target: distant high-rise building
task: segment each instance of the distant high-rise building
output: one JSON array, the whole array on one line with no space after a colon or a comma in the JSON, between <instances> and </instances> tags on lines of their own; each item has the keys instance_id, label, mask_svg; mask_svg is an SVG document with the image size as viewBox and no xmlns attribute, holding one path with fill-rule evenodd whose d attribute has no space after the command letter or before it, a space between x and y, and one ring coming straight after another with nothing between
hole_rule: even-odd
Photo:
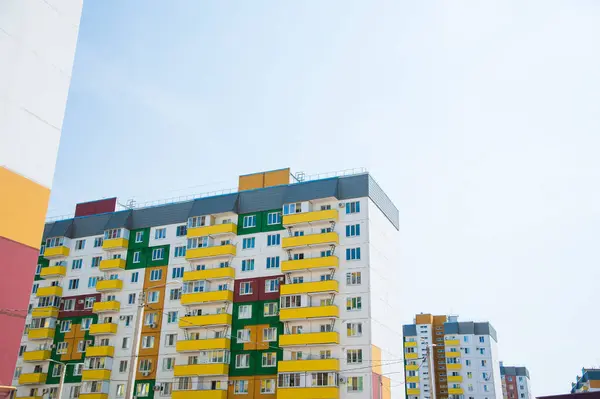
<instances>
[{"instance_id":1,"label":"distant high-rise building","mask_svg":"<svg viewBox=\"0 0 600 399\"><path fill-rule=\"evenodd\" d=\"M581 376L577 375L576 382L572 383L571 393L587 392L594 391L600 391L600 369L590 368L583 368Z\"/></svg>"},{"instance_id":2,"label":"distant high-rise building","mask_svg":"<svg viewBox=\"0 0 600 399\"><path fill-rule=\"evenodd\" d=\"M504 366L500 361L500 370L502 381L502 390L504 399L530 399L532 398L529 372L526 367Z\"/></svg>"},{"instance_id":3,"label":"distant high-rise building","mask_svg":"<svg viewBox=\"0 0 600 399\"><path fill-rule=\"evenodd\" d=\"M502 395L501 381L497 350L497 338L495 329L487 322L458 322L456 316L421 314L416 316L413 324L403 325L405 368L406 394L407 399L500 399Z\"/></svg>"}]
</instances>

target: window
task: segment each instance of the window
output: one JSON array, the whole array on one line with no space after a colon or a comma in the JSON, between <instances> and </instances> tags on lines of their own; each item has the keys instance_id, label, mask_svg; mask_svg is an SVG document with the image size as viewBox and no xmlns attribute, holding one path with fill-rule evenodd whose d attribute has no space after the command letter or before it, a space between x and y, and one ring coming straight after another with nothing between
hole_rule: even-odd
<instances>
[{"instance_id":1,"label":"window","mask_svg":"<svg viewBox=\"0 0 600 399\"><path fill-rule=\"evenodd\" d=\"M360 213L360 202L358 201L354 201L356 202L350 202L346 203L346 214Z\"/></svg>"},{"instance_id":2,"label":"window","mask_svg":"<svg viewBox=\"0 0 600 399\"><path fill-rule=\"evenodd\" d=\"M124 317L124 323L126 327L129 327L131 324L133 317L132 315L127 315L122 317Z\"/></svg>"},{"instance_id":3,"label":"window","mask_svg":"<svg viewBox=\"0 0 600 399\"><path fill-rule=\"evenodd\" d=\"M281 308L292 308L301 307L301 296L299 295L292 295L290 296L282 296L280 300L281 300Z\"/></svg>"},{"instance_id":4,"label":"window","mask_svg":"<svg viewBox=\"0 0 600 399\"><path fill-rule=\"evenodd\" d=\"M19 357L23 356L23 354L26 350L26 345L21 345L19 351L19 355L18 355Z\"/></svg>"},{"instance_id":5,"label":"window","mask_svg":"<svg viewBox=\"0 0 600 399\"><path fill-rule=\"evenodd\" d=\"M97 257L93 257L91 261L91 267L93 268L97 268L102 260L102 257L100 256L95 256Z\"/></svg>"},{"instance_id":6,"label":"window","mask_svg":"<svg viewBox=\"0 0 600 399\"><path fill-rule=\"evenodd\" d=\"M175 362L175 358L173 357L166 357L168 358L163 358L163 370L165 371L169 371L174 369Z\"/></svg>"},{"instance_id":7,"label":"window","mask_svg":"<svg viewBox=\"0 0 600 399\"><path fill-rule=\"evenodd\" d=\"M44 244L42 244L40 248L40 252L39 255L42 256L43 256L45 251L46 245Z\"/></svg>"},{"instance_id":8,"label":"window","mask_svg":"<svg viewBox=\"0 0 600 399\"><path fill-rule=\"evenodd\" d=\"M243 221L243 228L249 228L256 227L256 215L251 215L249 216L244 216Z\"/></svg>"},{"instance_id":9,"label":"window","mask_svg":"<svg viewBox=\"0 0 600 399\"><path fill-rule=\"evenodd\" d=\"M84 308L87 309L92 309L96 299L95 297L86 297L85 299Z\"/></svg>"},{"instance_id":10,"label":"window","mask_svg":"<svg viewBox=\"0 0 600 399\"><path fill-rule=\"evenodd\" d=\"M278 314L278 304L273 302L274 303L265 303L264 305L264 309L263 313L265 317L277 316Z\"/></svg>"},{"instance_id":11,"label":"window","mask_svg":"<svg viewBox=\"0 0 600 399\"><path fill-rule=\"evenodd\" d=\"M146 313L145 316L145 325L150 326L155 325L157 318L157 314L155 313Z\"/></svg>"},{"instance_id":12,"label":"window","mask_svg":"<svg viewBox=\"0 0 600 399\"><path fill-rule=\"evenodd\" d=\"M255 237L250 237L248 238L244 238L242 243L243 249L248 249L255 248Z\"/></svg>"},{"instance_id":13,"label":"window","mask_svg":"<svg viewBox=\"0 0 600 399\"><path fill-rule=\"evenodd\" d=\"M73 376L81 376L83 369L83 363L78 363L73 366ZM82 342L84 342L83 340ZM85 349L85 345L84 348ZM80 352L83 352L84 350L83 351Z\"/></svg>"},{"instance_id":14,"label":"window","mask_svg":"<svg viewBox=\"0 0 600 399\"><path fill-rule=\"evenodd\" d=\"M131 283L137 283L139 278L139 272L134 272L133 274L132 272L131 279Z\"/></svg>"},{"instance_id":15,"label":"window","mask_svg":"<svg viewBox=\"0 0 600 399\"><path fill-rule=\"evenodd\" d=\"M472 379L472 372L467 372L467 377L468 379Z\"/></svg>"},{"instance_id":16,"label":"window","mask_svg":"<svg viewBox=\"0 0 600 399\"><path fill-rule=\"evenodd\" d=\"M136 251L134 252L133 253L133 263L140 263L141 251Z\"/></svg>"},{"instance_id":17,"label":"window","mask_svg":"<svg viewBox=\"0 0 600 399\"><path fill-rule=\"evenodd\" d=\"M71 279L70 281L69 279L68 288L70 290L74 290L78 289L79 283L79 279Z\"/></svg>"},{"instance_id":18,"label":"window","mask_svg":"<svg viewBox=\"0 0 600 399\"><path fill-rule=\"evenodd\" d=\"M159 291L152 291L148 292L148 302L151 303L158 303L160 295L159 296Z\"/></svg>"},{"instance_id":19,"label":"window","mask_svg":"<svg viewBox=\"0 0 600 399\"><path fill-rule=\"evenodd\" d=\"M175 247L174 257L184 257L186 254L186 246L179 246Z\"/></svg>"},{"instance_id":20,"label":"window","mask_svg":"<svg viewBox=\"0 0 600 399\"><path fill-rule=\"evenodd\" d=\"M246 380L236 380L234 383L234 394L247 394L248 392L248 381Z\"/></svg>"},{"instance_id":21,"label":"window","mask_svg":"<svg viewBox=\"0 0 600 399\"><path fill-rule=\"evenodd\" d=\"M92 318L83 318L81 322L81 330L85 331L89 329L92 323Z\"/></svg>"},{"instance_id":22,"label":"window","mask_svg":"<svg viewBox=\"0 0 600 399\"><path fill-rule=\"evenodd\" d=\"M123 337L122 342L122 349L128 349L129 347L129 337Z\"/></svg>"},{"instance_id":23,"label":"window","mask_svg":"<svg viewBox=\"0 0 600 399\"><path fill-rule=\"evenodd\" d=\"M172 271L172 278L175 279L179 278L183 278L184 271L184 267L174 267Z\"/></svg>"},{"instance_id":24,"label":"window","mask_svg":"<svg viewBox=\"0 0 600 399\"><path fill-rule=\"evenodd\" d=\"M361 297L359 296L357 297L351 297L347 298L346 303L346 308L348 311L357 310L361 310L362 308Z\"/></svg>"},{"instance_id":25,"label":"window","mask_svg":"<svg viewBox=\"0 0 600 399\"><path fill-rule=\"evenodd\" d=\"M80 270L82 267L82 259L74 259L72 262L72 270Z\"/></svg>"},{"instance_id":26,"label":"window","mask_svg":"<svg viewBox=\"0 0 600 399\"><path fill-rule=\"evenodd\" d=\"M82 240L76 240L75 246L75 250L83 250L85 248L85 244L86 240L84 239Z\"/></svg>"},{"instance_id":27,"label":"window","mask_svg":"<svg viewBox=\"0 0 600 399\"><path fill-rule=\"evenodd\" d=\"M32 289L32 294L36 294L39 287L39 284L35 283L37 284L33 284Z\"/></svg>"},{"instance_id":28,"label":"window","mask_svg":"<svg viewBox=\"0 0 600 399\"><path fill-rule=\"evenodd\" d=\"M57 345L56 353L59 354L66 354L68 349L68 343L66 342L59 342ZM61 331L62 333L62 328Z\"/></svg>"},{"instance_id":29,"label":"window","mask_svg":"<svg viewBox=\"0 0 600 399\"><path fill-rule=\"evenodd\" d=\"M150 279L150 281L158 281L162 279L162 270L160 269L153 269L155 270L151 270Z\"/></svg>"},{"instance_id":30,"label":"window","mask_svg":"<svg viewBox=\"0 0 600 399\"><path fill-rule=\"evenodd\" d=\"M253 292L251 282L244 282L240 283L240 295L251 295Z\"/></svg>"},{"instance_id":31,"label":"window","mask_svg":"<svg viewBox=\"0 0 600 399\"><path fill-rule=\"evenodd\" d=\"M118 229L114 229L106 230L104 234L104 239L107 239L105 240L120 238L121 236L121 230L120 228Z\"/></svg>"},{"instance_id":32,"label":"window","mask_svg":"<svg viewBox=\"0 0 600 399\"><path fill-rule=\"evenodd\" d=\"M89 277L88 282L88 288L92 288L96 287L97 281L98 281L98 277L94 276L95 277Z\"/></svg>"},{"instance_id":33,"label":"window","mask_svg":"<svg viewBox=\"0 0 600 399\"><path fill-rule=\"evenodd\" d=\"M150 387L150 383L138 383L136 387L136 396L139 397L146 397L149 395ZM145 362L149 364L149 368L146 370L142 370L142 364L140 364L140 371L151 371L151 367L152 365L150 360L145 359L141 362L143 363Z\"/></svg>"},{"instance_id":34,"label":"window","mask_svg":"<svg viewBox=\"0 0 600 399\"><path fill-rule=\"evenodd\" d=\"M346 260L360 260L361 258L361 254L360 247L356 247L358 248L347 248L346 251Z\"/></svg>"},{"instance_id":35,"label":"window","mask_svg":"<svg viewBox=\"0 0 600 399\"><path fill-rule=\"evenodd\" d=\"M36 275L40 275L42 267L42 265L41 264L37 264L35 275L38 276Z\"/></svg>"},{"instance_id":36,"label":"window","mask_svg":"<svg viewBox=\"0 0 600 399\"><path fill-rule=\"evenodd\" d=\"M164 258L164 248L154 248L152 251L152 261L161 260Z\"/></svg>"},{"instance_id":37,"label":"window","mask_svg":"<svg viewBox=\"0 0 600 399\"><path fill-rule=\"evenodd\" d=\"M361 283L361 272L348 272L346 276L346 284L350 286L351 285L360 285Z\"/></svg>"},{"instance_id":38,"label":"window","mask_svg":"<svg viewBox=\"0 0 600 399\"><path fill-rule=\"evenodd\" d=\"M470 366L471 364L471 360L468 359L466 360L465 361L466 366Z\"/></svg>"},{"instance_id":39,"label":"window","mask_svg":"<svg viewBox=\"0 0 600 399\"><path fill-rule=\"evenodd\" d=\"M294 231L294 236L296 237L300 236L304 236L304 231Z\"/></svg>"},{"instance_id":40,"label":"window","mask_svg":"<svg viewBox=\"0 0 600 399\"><path fill-rule=\"evenodd\" d=\"M52 377L59 377L61 374L63 365L59 364L55 364L53 368ZM57 353L59 353L58 351L57 349ZM51 395L50 397L52 397ZM41 370L40 371L41 373Z\"/></svg>"},{"instance_id":41,"label":"window","mask_svg":"<svg viewBox=\"0 0 600 399\"><path fill-rule=\"evenodd\" d=\"M148 372L152 370L152 361L149 359L141 359L140 362L139 367L139 371L144 372ZM139 384L138 387L139 389Z\"/></svg>"},{"instance_id":42,"label":"window","mask_svg":"<svg viewBox=\"0 0 600 399\"><path fill-rule=\"evenodd\" d=\"M171 301L175 301L181 299L181 288L172 288L170 292L169 290L169 298Z\"/></svg>"},{"instance_id":43,"label":"window","mask_svg":"<svg viewBox=\"0 0 600 399\"><path fill-rule=\"evenodd\" d=\"M267 261L266 266L267 269L279 268L280 266L280 257L278 256L274 256L276 257L267 257Z\"/></svg>"},{"instance_id":44,"label":"window","mask_svg":"<svg viewBox=\"0 0 600 399\"><path fill-rule=\"evenodd\" d=\"M128 304L135 304L136 300L136 293L130 293L128 296Z\"/></svg>"},{"instance_id":45,"label":"window","mask_svg":"<svg viewBox=\"0 0 600 399\"><path fill-rule=\"evenodd\" d=\"M293 214L295 213L299 213L302 211L301 207L301 203L297 202L299 203L284 204L283 209L283 215Z\"/></svg>"},{"instance_id":46,"label":"window","mask_svg":"<svg viewBox=\"0 0 600 399\"><path fill-rule=\"evenodd\" d=\"M240 343L250 342L250 330L249 330L245 328L242 329L237 331L237 342Z\"/></svg>"},{"instance_id":47,"label":"window","mask_svg":"<svg viewBox=\"0 0 600 399\"><path fill-rule=\"evenodd\" d=\"M362 392L363 388L363 378L362 376L359 376L355 377L348 377L347 380L347 392Z\"/></svg>"},{"instance_id":48,"label":"window","mask_svg":"<svg viewBox=\"0 0 600 399\"><path fill-rule=\"evenodd\" d=\"M487 365L487 361L485 360L481 360L481 365L482 367L486 367Z\"/></svg>"},{"instance_id":49,"label":"window","mask_svg":"<svg viewBox=\"0 0 600 399\"><path fill-rule=\"evenodd\" d=\"M273 342L277 340L277 328L275 327L270 327L268 328L264 328L263 331L263 341L266 342Z\"/></svg>"},{"instance_id":50,"label":"window","mask_svg":"<svg viewBox=\"0 0 600 399\"><path fill-rule=\"evenodd\" d=\"M280 279L277 278L273 279L269 279L265 280L265 293L269 293L278 292L279 290L279 280Z\"/></svg>"},{"instance_id":51,"label":"window","mask_svg":"<svg viewBox=\"0 0 600 399\"><path fill-rule=\"evenodd\" d=\"M192 217L188 219L188 228L192 228L205 226L206 224L206 216L195 216L197 217Z\"/></svg>"},{"instance_id":52,"label":"window","mask_svg":"<svg viewBox=\"0 0 600 399\"><path fill-rule=\"evenodd\" d=\"M236 368L249 368L249 359L250 355L248 354L239 354L237 355L236 356Z\"/></svg>"},{"instance_id":53,"label":"window","mask_svg":"<svg viewBox=\"0 0 600 399\"><path fill-rule=\"evenodd\" d=\"M281 212L272 212L267 214L267 225L271 225L280 224L281 222Z\"/></svg>"},{"instance_id":54,"label":"window","mask_svg":"<svg viewBox=\"0 0 600 399\"><path fill-rule=\"evenodd\" d=\"M68 300L64 300L63 306L63 310L66 311L72 311L74 308L74 299L66 299Z\"/></svg>"},{"instance_id":55,"label":"window","mask_svg":"<svg viewBox=\"0 0 600 399\"><path fill-rule=\"evenodd\" d=\"M243 271L253 271L254 269L254 259L244 259L246 260L242 260L241 269Z\"/></svg>"},{"instance_id":56,"label":"window","mask_svg":"<svg viewBox=\"0 0 600 399\"><path fill-rule=\"evenodd\" d=\"M300 386L301 374L299 373L286 373L284 374L279 374L278 379L279 379L278 386L283 388L288 387L298 387Z\"/></svg>"},{"instance_id":57,"label":"window","mask_svg":"<svg viewBox=\"0 0 600 399\"><path fill-rule=\"evenodd\" d=\"M479 342L482 343L486 342L485 341L485 337L484 336L480 336L479 338Z\"/></svg>"},{"instance_id":58,"label":"window","mask_svg":"<svg viewBox=\"0 0 600 399\"><path fill-rule=\"evenodd\" d=\"M347 323L347 336L350 337L354 337L361 336L362 334L362 323L358 322L356 323Z\"/></svg>"},{"instance_id":59,"label":"window","mask_svg":"<svg viewBox=\"0 0 600 399\"><path fill-rule=\"evenodd\" d=\"M135 243L141 243L143 240L143 231L137 231L135 234Z\"/></svg>"},{"instance_id":60,"label":"window","mask_svg":"<svg viewBox=\"0 0 600 399\"><path fill-rule=\"evenodd\" d=\"M272 234L267 236L267 246L276 246L280 245L281 239L281 238L280 234Z\"/></svg>"},{"instance_id":61,"label":"window","mask_svg":"<svg viewBox=\"0 0 600 399\"><path fill-rule=\"evenodd\" d=\"M167 323L176 323L178 320L178 311L169 311L167 314Z\"/></svg>"},{"instance_id":62,"label":"window","mask_svg":"<svg viewBox=\"0 0 600 399\"><path fill-rule=\"evenodd\" d=\"M238 318L241 319L248 319L252 317L252 306L250 305L240 305L238 309ZM251 283L246 283L249 284Z\"/></svg>"},{"instance_id":63,"label":"window","mask_svg":"<svg viewBox=\"0 0 600 399\"><path fill-rule=\"evenodd\" d=\"M175 346L176 344L177 338L177 334L166 334L165 337L165 346L170 347Z\"/></svg>"},{"instance_id":64,"label":"window","mask_svg":"<svg viewBox=\"0 0 600 399\"><path fill-rule=\"evenodd\" d=\"M260 383L260 393L263 394L274 394L275 392L275 379L262 379Z\"/></svg>"},{"instance_id":65,"label":"window","mask_svg":"<svg viewBox=\"0 0 600 399\"><path fill-rule=\"evenodd\" d=\"M181 226L177 226L176 231L176 235L177 237L186 236L187 234L187 226L185 225L179 225Z\"/></svg>"},{"instance_id":66,"label":"window","mask_svg":"<svg viewBox=\"0 0 600 399\"><path fill-rule=\"evenodd\" d=\"M262 366L265 367L276 367L277 363L277 357L275 352L269 352L267 353L263 353L262 356Z\"/></svg>"},{"instance_id":67,"label":"window","mask_svg":"<svg viewBox=\"0 0 600 399\"><path fill-rule=\"evenodd\" d=\"M156 228L155 231L155 239L157 240L166 238L166 228Z\"/></svg>"},{"instance_id":68,"label":"window","mask_svg":"<svg viewBox=\"0 0 600 399\"><path fill-rule=\"evenodd\" d=\"M355 224L353 225L347 225L346 228L346 237L353 237L360 236L360 224Z\"/></svg>"},{"instance_id":69,"label":"window","mask_svg":"<svg viewBox=\"0 0 600 399\"><path fill-rule=\"evenodd\" d=\"M481 355L484 355L485 353L485 348L478 348L479 351Z\"/></svg>"},{"instance_id":70,"label":"window","mask_svg":"<svg viewBox=\"0 0 600 399\"><path fill-rule=\"evenodd\" d=\"M142 339L142 348L146 349L155 347L154 346L154 336L143 336Z\"/></svg>"}]
</instances>

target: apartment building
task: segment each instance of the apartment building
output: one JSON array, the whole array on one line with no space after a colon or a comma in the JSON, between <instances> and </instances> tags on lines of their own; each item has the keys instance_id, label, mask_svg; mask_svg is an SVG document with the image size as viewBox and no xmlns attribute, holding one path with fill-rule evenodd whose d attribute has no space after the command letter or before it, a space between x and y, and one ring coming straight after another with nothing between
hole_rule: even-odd
<instances>
[{"instance_id":1,"label":"apartment building","mask_svg":"<svg viewBox=\"0 0 600 399\"><path fill-rule=\"evenodd\" d=\"M496 332L488 322L459 322L457 316L420 314L415 317L413 324L403 325L406 391L406 398L411 399L500 399L502 394L500 372L497 351L497 341Z\"/></svg>"},{"instance_id":2,"label":"apartment building","mask_svg":"<svg viewBox=\"0 0 600 399\"><path fill-rule=\"evenodd\" d=\"M502 382L503 399L532 399L530 378L529 376L529 372L526 367L504 366L502 362L500 362L500 371Z\"/></svg>"},{"instance_id":3,"label":"apartment building","mask_svg":"<svg viewBox=\"0 0 600 399\"><path fill-rule=\"evenodd\" d=\"M181 399L199 397L211 399L247 398L391 398L392 386L387 375L398 361L391 355L395 340L384 322L386 309L380 305L381 297L387 297L385 271L395 266L394 254L398 225L398 210L368 173L289 184L289 169L240 176L238 192L146 208L107 212L103 201L85 205L85 216L46 224L43 245L39 255L36 280L31 291L31 307L15 373L19 397L56 397L61 372L65 371L64 397L92 399L125 398L130 387L137 398L171 397Z\"/></svg>"},{"instance_id":4,"label":"apartment building","mask_svg":"<svg viewBox=\"0 0 600 399\"><path fill-rule=\"evenodd\" d=\"M582 372L581 376L578 375L575 382L572 384L571 393L590 392L596 391L600 391L600 369L594 368L582 368Z\"/></svg>"}]
</instances>

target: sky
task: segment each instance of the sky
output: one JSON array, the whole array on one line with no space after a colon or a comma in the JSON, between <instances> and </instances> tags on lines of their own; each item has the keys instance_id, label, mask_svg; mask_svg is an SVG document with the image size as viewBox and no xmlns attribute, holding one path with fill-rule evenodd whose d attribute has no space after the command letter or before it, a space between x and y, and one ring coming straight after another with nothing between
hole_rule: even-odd
<instances>
[{"instance_id":1,"label":"sky","mask_svg":"<svg viewBox=\"0 0 600 399\"><path fill-rule=\"evenodd\" d=\"M361 1L343 0L287 2L250 1L85 1L77 50L48 216L72 214L76 203L110 196L145 201L235 187L240 174L287 167L310 174L365 166L398 207L400 216L394 324L410 324L415 313L458 314L461 320L490 321L497 331L500 357L508 365L526 365L530 370L534 395L566 393L582 367L600 366L596 291L600 280L598 238L600 231L600 134L600 1Z\"/></svg>"}]
</instances>

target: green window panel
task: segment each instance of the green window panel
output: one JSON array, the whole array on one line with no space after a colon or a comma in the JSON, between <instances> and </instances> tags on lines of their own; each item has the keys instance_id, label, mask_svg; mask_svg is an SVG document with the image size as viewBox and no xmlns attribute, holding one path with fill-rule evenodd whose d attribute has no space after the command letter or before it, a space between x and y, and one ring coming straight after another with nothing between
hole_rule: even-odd
<instances>
[{"instance_id":1,"label":"green window panel","mask_svg":"<svg viewBox=\"0 0 600 399\"><path fill-rule=\"evenodd\" d=\"M148 248L149 244L150 228L131 230L130 233L128 248L129 250L145 248ZM142 238L141 242L136 242L136 236L138 232L142 232Z\"/></svg>"},{"instance_id":2,"label":"green window panel","mask_svg":"<svg viewBox=\"0 0 600 399\"><path fill-rule=\"evenodd\" d=\"M142 398L153 399L155 396L154 388L155 384L155 380L137 380L135 381L134 390L134 397L138 398ZM149 384L147 396L139 396L137 395L138 389L138 385ZM115 389L113 387L114 383L111 383L111 389ZM126 381L122 383L125 384L125 389L126 387Z\"/></svg>"},{"instance_id":3,"label":"green window panel","mask_svg":"<svg viewBox=\"0 0 600 399\"><path fill-rule=\"evenodd\" d=\"M36 268L38 263L42 265L42 268L49 266L50 261L42 256L39 256L37 261ZM44 279L39 276L40 275L35 275L34 277L34 281L43 281Z\"/></svg>"},{"instance_id":4,"label":"green window panel","mask_svg":"<svg viewBox=\"0 0 600 399\"><path fill-rule=\"evenodd\" d=\"M170 245L163 245L159 246L151 247L147 249L147 267L165 266L168 265L169 259L170 249ZM162 259L153 260L153 251L163 248Z\"/></svg>"}]
</instances>

